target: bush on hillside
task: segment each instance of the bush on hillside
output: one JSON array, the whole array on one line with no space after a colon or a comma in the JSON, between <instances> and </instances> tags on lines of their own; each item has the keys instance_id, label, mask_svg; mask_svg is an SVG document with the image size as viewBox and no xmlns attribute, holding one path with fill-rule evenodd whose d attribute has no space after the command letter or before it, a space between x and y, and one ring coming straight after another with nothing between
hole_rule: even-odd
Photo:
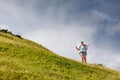
<instances>
[{"instance_id":1,"label":"bush on hillside","mask_svg":"<svg viewBox=\"0 0 120 80\"><path fill-rule=\"evenodd\" d=\"M8 31L8 29L0 29L0 33L1 32L7 33Z\"/></svg>"},{"instance_id":2,"label":"bush on hillside","mask_svg":"<svg viewBox=\"0 0 120 80\"><path fill-rule=\"evenodd\" d=\"M99 63L96 65L103 66L105 65Z\"/></svg>"},{"instance_id":3,"label":"bush on hillside","mask_svg":"<svg viewBox=\"0 0 120 80\"><path fill-rule=\"evenodd\" d=\"M12 35L12 32L10 31L6 32Z\"/></svg>"},{"instance_id":4,"label":"bush on hillside","mask_svg":"<svg viewBox=\"0 0 120 80\"><path fill-rule=\"evenodd\" d=\"M15 35L16 37L21 38L22 38L21 35Z\"/></svg>"},{"instance_id":5,"label":"bush on hillside","mask_svg":"<svg viewBox=\"0 0 120 80\"><path fill-rule=\"evenodd\" d=\"M101 66L103 67L106 66L100 63L92 63L96 66Z\"/></svg>"},{"instance_id":6,"label":"bush on hillside","mask_svg":"<svg viewBox=\"0 0 120 80\"><path fill-rule=\"evenodd\" d=\"M7 30L9 29L0 29L0 32L7 33L15 36L19 38L22 38L21 35L15 35L10 31Z\"/></svg>"}]
</instances>

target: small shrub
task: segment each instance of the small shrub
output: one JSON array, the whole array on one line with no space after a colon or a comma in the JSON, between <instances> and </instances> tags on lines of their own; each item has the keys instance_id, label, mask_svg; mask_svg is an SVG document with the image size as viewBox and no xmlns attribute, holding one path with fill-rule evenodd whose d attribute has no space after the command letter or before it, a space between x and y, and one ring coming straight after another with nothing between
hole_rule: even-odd
<instances>
[{"instance_id":1,"label":"small shrub","mask_svg":"<svg viewBox=\"0 0 120 80\"><path fill-rule=\"evenodd\" d=\"M0 29L0 33L1 32L7 33L8 31L8 29Z\"/></svg>"},{"instance_id":2,"label":"small shrub","mask_svg":"<svg viewBox=\"0 0 120 80\"><path fill-rule=\"evenodd\" d=\"M100 66L104 66L104 65L99 63L100 64L96 64Z\"/></svg>"},{"instance_id":3,"label":"small shrub","mask_svg":"<svg viewBox=\"0 0 120 80\"><path fill-rule=\"evenodd\" d=\"M12 35L12 32L10 31L6 32Z\"/></svg>"},{"instance_id":4,"label":"small shrub","mask_svg":"<svg viewBox=\"0 0 120 80\"><path fill-rule=\"evenodd\" d=\"M21 38L22 38L21 35L15 35L16 37Z\"/></svg>"},{"instance_id":5,"label":"small shrub","mask_svg":"<svg viewBox=\"0 0 120 80\"><path fill-rule=\"evenodd\" d=\"M10 31L7 30L9 29L1 29L0 27L0 32L6 33L10 34L19 38L22 38L21 35L15 35Z\"/></svg>"}]
</instances>

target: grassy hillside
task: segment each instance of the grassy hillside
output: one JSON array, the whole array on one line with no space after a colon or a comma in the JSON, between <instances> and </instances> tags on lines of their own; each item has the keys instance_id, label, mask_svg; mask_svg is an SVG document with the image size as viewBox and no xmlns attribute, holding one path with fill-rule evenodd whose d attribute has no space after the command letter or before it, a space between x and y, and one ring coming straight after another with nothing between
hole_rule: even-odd
<instances>
[{"instance_id":1,"label":"grassy hillside","mask_svg":"<svg viewBox=\"0 0 120 80\"><path fill-rule=\"evenodd\" d=\"M19 38L10 34L5 34L7 33L0 32L0 80L120 80L120 73L103 67L87 64L85 64L75 61L62 57L59 56L55 54L51 51L47 49L41 45L35 43L31 41L25 39Z\"/></svg>"}]
</instances>

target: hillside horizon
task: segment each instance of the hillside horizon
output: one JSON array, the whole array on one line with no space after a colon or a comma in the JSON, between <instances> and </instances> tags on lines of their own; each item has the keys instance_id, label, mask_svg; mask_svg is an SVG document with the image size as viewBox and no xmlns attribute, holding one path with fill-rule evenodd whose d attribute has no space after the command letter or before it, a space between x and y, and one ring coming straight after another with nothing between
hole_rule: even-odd
<instances>
[{"instance_id":1,"label":"hillside horizon","mask_svg":"<svg viewBox=\"0 0 120 80\"><path fill-rule=\"evenodd\" d=\"M18 36L9 33L1 32L0 33L0 80L89 80L119 80L120 78L120 72L107 68L104 66L89 64L82 63L77 61L66 58L58 55L54 53L48 49L41 45L29 40L23 38L17 35Z\"/></svg>"}]
</instances>

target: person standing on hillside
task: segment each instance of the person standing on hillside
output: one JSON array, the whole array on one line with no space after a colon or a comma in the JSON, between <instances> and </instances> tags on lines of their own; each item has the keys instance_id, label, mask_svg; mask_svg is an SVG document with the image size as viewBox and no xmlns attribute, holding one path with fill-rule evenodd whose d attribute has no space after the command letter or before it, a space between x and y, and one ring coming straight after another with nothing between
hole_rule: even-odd
<instances>
[{"instance_id":1,"label":"person standing on hillside","mask_svg":"<svg viewBox=\"0 0 120 80\"><path fill-rule=\"evenodd\" d=\"M81 43L78 49L77 45L76 48L79 52L80 50L79 54L80 54L82 58L82 62L86 63L87 61L87 59L86 59L88 47L89 45L84 44L84 42L82 40Z\"/></svg>"}]
</instances>

